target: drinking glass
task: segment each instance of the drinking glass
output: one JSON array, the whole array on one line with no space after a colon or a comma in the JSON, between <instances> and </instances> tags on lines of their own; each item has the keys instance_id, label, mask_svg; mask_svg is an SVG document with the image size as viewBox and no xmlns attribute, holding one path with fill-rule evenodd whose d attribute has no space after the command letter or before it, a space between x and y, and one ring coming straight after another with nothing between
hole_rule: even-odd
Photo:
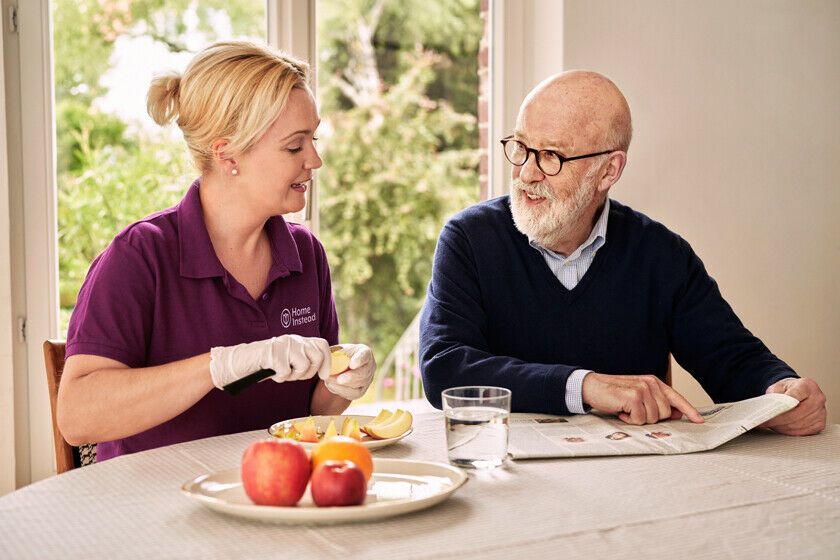
<instances>
[{"instance_id":1,"label":"drinking glass","mask_svg":"<svg viewBox=\"0 0 840 560\"><path fill-rule=\"evenodd\" d=\"M480 469L491 469L502 465L507 456L508 440L508 424L510 413L511 391L505 388L486 386L467 386L446 389L442 393L442 400L445 422L447 448L449 462L460 467Z\"/></svg>"}]
</instances>

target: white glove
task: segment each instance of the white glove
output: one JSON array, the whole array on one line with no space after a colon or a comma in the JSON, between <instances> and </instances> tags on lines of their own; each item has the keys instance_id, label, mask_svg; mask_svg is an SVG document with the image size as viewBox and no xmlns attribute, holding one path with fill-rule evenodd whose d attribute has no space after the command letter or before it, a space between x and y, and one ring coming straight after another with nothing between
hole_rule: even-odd
<instances>
[{"instance_id":1,"label":"white glove","mask_svg":"<svg viewBox=\"0 0 840 560\"><path fill-rule=\"evenodd\" d=\"M350 357L349 370L334 376L330 376L328 367L326 371L320 370L318 374L329 391L347 400L352 400L362 397L372 382L376 368L376 363L372 351L368 346L359 344L346 344L341 346L345 353Z\"/></svg>"},{"instance_id":2,"label":"white glove","mask_svg":"<svg viewBox=\"0 0 840 560\"><path fill-rule=\"evenodd\" d=\"M263 369L272 369L276 374L270 378L276 382L294 381L308 379L317 374L322 378L330 373L329 345L325 339L313 337L304 337L297 335L283 335L269 339L226 347L215 347L211 349L210 371L214 385L221 389L233 382Z\"/></svg>"}]
</instances>

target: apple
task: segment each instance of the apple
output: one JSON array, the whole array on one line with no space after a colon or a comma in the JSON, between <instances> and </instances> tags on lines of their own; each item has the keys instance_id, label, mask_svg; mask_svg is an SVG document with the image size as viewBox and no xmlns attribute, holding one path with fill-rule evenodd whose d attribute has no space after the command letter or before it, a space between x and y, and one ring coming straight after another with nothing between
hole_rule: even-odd
<instances>
[{"instance_id":1,"label":"apple","mask_svg":"<svg viewBox=\"0 0 840 560\"><path fill-rule=\"evenodd\" d=\"M346 417L342 426L341 435L352 438L358 441L362 440L362 436L357 419L349 417Z\"/></svg>"},{"instance_id":2,"label":"apple","mask_svg":"<svg viewBox=\"0 0 840 560\"><path fill-rule=\"evenodd\" d=\"M340 348L331 352L331 362L330 375L334 376L349 370L350 356L342 349Z\"/></svg>"},{"instance_id":3,"label":"apple","mask_svg":"<svg viewBox=\"0 0 840 560\"><path fill-rule=\"evenodd\" d=\"M312 416L309 416L305 422L297 422L293 424L294 429L297 435L296 437L297 441L314 443L318 443L317 428Z\"/></svg>"},{"instance_id":4,"label":"apple","mask_svg":"<svg viewBox=\"0 0 840 560\"><path fill-rule=\"evenodd\" d=\"M324 440L329 439L338 435L338 432L336 428L334 418L331 418L328 426L324 434L323 438Z\"/></svg>"},{"instance_id":5,"label":"apple","mask_svg":"<svg viewBox=\"0 0 840 560\"><path fill-rule=\"evenodd\" d=\"M312 474L310 491L315 504L320 507L361 505L365 500L367 491L367 485L365 476L361 469L352 462L344 460L340 461L329 460L317 466Z\"/></svg>"},{"instance_id":6,"label":"apple","mask_svg":"<svg viewBox=\"0 0 840 560\"><path fill-rule=\"evenodd\" d=\"M386 439L398 437L410 429L413 421L412 415L406 410L397 409L395 413L378 422L374 419L371 423L365 425L364 430L367 434L376 439Z\"/></svg>"},{"instance_id":7,"label":"apple","mask_svg":"<svg viewBox=\"0 0 840 560\"><path fill-rule=\"evenodd\" d=\"M293 506L300 500L304 493L310 477L311 468L309 459L303 447L295 441L285 439L283 440L268 440L253 442L244 452L241 464L241 477L244 489L249 498L257 505L278 506Z\"/></svg>"}]
</instances>

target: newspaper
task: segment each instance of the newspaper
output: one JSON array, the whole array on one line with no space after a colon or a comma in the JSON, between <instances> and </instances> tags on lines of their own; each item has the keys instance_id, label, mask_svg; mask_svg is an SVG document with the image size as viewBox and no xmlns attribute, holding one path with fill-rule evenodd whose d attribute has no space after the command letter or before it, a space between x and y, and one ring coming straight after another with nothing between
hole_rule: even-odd
<instances>
[{"instance_id":1,"label":"newspaper","mask_svg":"<svg viewBox=\"0 0 840 560\"><path fill-rule=\"evenodd\" d=\"M784 394L768 394L738 402L720 404L698 409L706 421L698 425L685 419L638 426L626 424L614 417L591 414L561 417L542 414L513 413L510 418L509 452L514 459L650 454L672 454L689 453L713 449L772 418L793 408L798 404L797 399Z\"/></svg>"}]
</instances>

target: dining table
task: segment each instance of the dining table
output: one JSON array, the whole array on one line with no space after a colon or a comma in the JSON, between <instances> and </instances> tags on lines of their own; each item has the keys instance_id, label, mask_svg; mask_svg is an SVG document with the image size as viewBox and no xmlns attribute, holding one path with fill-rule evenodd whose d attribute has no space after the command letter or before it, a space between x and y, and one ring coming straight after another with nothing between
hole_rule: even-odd
<instances>
[{"instance_id":1,"label":"dining table","mask_svg":"<svg viewBox=\"0 0 840 560\"><path fill-rule=\"evenodd\" d=\"M265 429L181 443L111 459L45 479L0 497L0 559L136 558L146 560L171 558L234 559L288 558L327 559L401 559L681 558L840 559L840 425L829 425L821 434L807 437L788 437L757 428L713 450L693 454L621 456L507 461L501 468L467 472L467 482L440 503L420 511L362 522L293 525L249 519L215 511L184 494L181 485L201 475L239 467L246 446L269 436ZM374 458L447 462L443 413L422 401L357 405L352 411L361 414L400 407L413 411L413 431L401 441L373 451Z\"/></svg>"}]
</instances>

